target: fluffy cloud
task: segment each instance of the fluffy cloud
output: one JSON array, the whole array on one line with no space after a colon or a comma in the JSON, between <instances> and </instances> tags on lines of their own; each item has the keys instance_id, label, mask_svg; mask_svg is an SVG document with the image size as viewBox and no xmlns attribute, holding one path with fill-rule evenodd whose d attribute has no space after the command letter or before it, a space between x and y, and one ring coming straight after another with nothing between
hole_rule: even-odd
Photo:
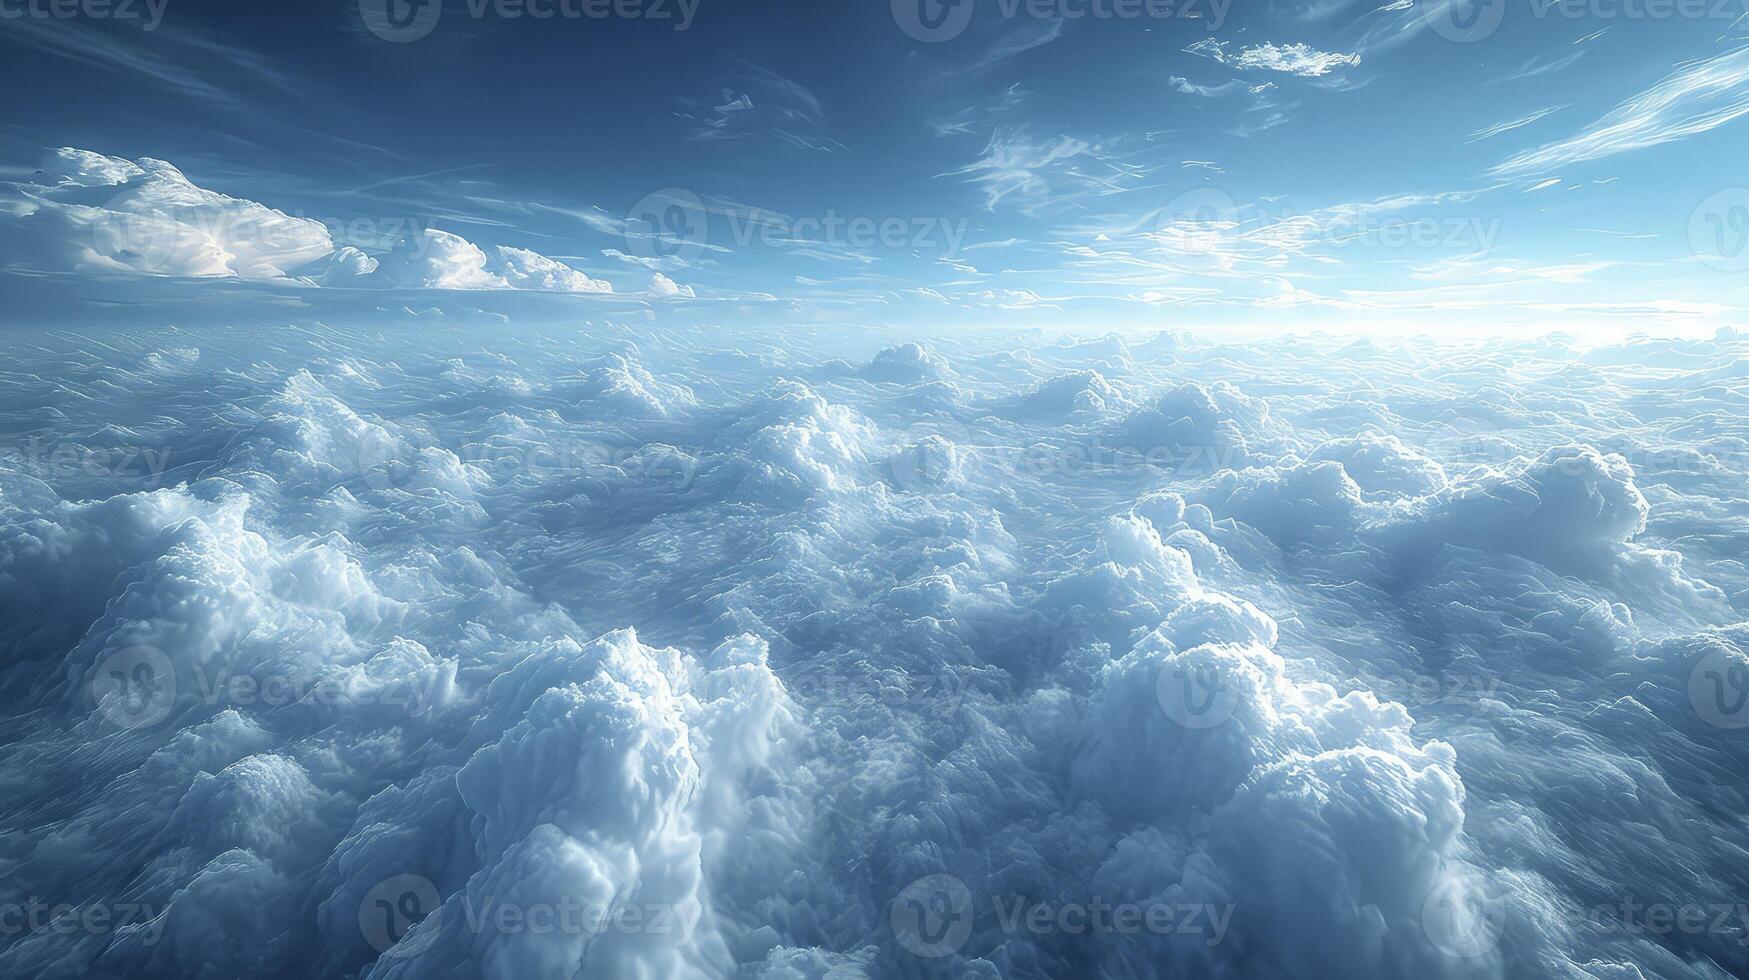
<instances>
[{"instance_id":1,"label":"fluffy cloud","mask_svg":"<svg viewBox=\"0 0 1749 980\"><path fill-rule=\"evenodd\" d=\"M1229 42L1207 39L1195 43L1184 50L1242 69L1274 71L1306 77L1322 76L1338 68L1359 66L1361 55L1319 51L1303 43L1276 44L1268 42L1244 47L1235 53L1229 50Z\"/></svg>"},{"instance_id":2,"label":"fluffy cloud","mask_svg":"<svg viewBox=\"0 0 1749 980\"><path fill-rule=\"evenodd\" d=\"M65 147L48 155L32 181L5 185L0 195L0 259L16 268L108 276L152 276L222 278L303 285L461 289L511 289L577 293L612 292L611 287L545 255L522 249L495 245L484 249L452 233L427 228L401 238L385 256L371 256L350 245L337 245L323 222L286 214L259 203L198 188L171 164L148 158L133 161Z\"/></svg>"},{"instance_id":3,"label":"fluffy cloud","mask_svg":"<svg viewBox=\"0 0 1749 980\"><path fill-rule=\"evenodd\" d=\"M803 336L726 324L695 345L667 326L496 328L433 322L419 331L110 331L103 345L48 332L19 347L1 411L38 437L0 458L0 711L8 732L0 779L19 800L0 819L14 891L133 919L97 929L0 928L0 973L10 976L709 977L1009 976L1712 977L1745 970L1736 923L1673 937L1619 914L1635 901L1712 910L1742 893L1746 699L1744 440L1734 433L1749 343L1736 336L1580 350L1561 338L1443 347L1344 344L1321 338L1218 347L1182 337L935 336L928 345L875 331ZM464 288L510 274L501 254L440 234L422 256L386 256L390 272ZM1114 905L1145 925L1114 927Z\"/></svg>"}]
</instances>

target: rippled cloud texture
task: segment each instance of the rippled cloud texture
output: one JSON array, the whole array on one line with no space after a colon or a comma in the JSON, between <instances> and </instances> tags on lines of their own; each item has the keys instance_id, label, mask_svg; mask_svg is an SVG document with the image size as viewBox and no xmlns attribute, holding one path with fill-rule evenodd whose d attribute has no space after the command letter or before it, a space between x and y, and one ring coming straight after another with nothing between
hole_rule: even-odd
<instances>
[{"instance_id":1,"label":"rippled cloud texture","mask_svg":"<svg viewBox=\"0 0 1749 980\"><path fill-rule=\"evenodd\" d=\"M3 372L8 453L0 463L0 883L0 975L27 977L1568 977L1727 977L1747 970L1749 681L1744 493L1749 339L1644 340L1591 348L1560 337L1447 346L1305 339L1228 346L1176 336L1060 340L1032 334L938 337L924 344L854 332L665 329L601 321L514 327L451 316L368 329L340 326L19 332ZM508 280L542 273L529 252L464 266ZM140 189L178 187L171 171L112 174ZM247 269L294 272L257 252Z\"/></svg>"}]
</instances>

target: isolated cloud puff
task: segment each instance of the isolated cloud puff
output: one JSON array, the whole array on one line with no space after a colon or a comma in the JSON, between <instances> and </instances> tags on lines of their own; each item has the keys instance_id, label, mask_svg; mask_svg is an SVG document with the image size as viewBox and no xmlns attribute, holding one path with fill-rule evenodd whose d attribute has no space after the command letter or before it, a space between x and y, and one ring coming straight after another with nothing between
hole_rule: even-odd
<instances>
[{"instance_id":1,"label":"isolated cloud puff","mask_svg":"<svg viewBox=\"0 0 1749 980\"><path fill-rule=\"evenodd\" d=\"M1361 55L1319 51L1303 43L1276 44L1268 42L1244 47L1236 52L1229 50L1229 42L1205 39L1190 46L1184 50L1242 69L1274 71L1306 77L1322 76L1338 68L1359 66Z\"/></svg>"}]
</instances>

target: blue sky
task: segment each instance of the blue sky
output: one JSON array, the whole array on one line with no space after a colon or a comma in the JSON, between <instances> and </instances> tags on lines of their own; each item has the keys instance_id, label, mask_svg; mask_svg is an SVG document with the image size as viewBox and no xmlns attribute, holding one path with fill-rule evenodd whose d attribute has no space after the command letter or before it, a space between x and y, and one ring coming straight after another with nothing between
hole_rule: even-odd
<instances>
[{"instance_id":1,"label":"blue sky","mask_svg":"<svg viewBox=\"0 0 1749 980\"><path fill-rule=\"evenodd\" d=\"M407 229L437 228L484 247L508 246L555 259L614 292L577 298L698 316L1115 329L1181 327L1360 330L1705 329L1736 323L1749 259L1749 176L1743 169L1749 95L1749 22L1741 0L1504 0L1229 3L1224 0L975 0L842 4L692 0L462 0L199 4L181 0L0 0L0 41L12 98L0 134L7 181L30 183L46 149L69 146L128 160L167 160L194 186L323 223L344 243L379 256ZM39 269L35 244L6 253L10 275L70 275L92 294L114 286L82 265ZM24 190L10 215L40 224L41 193Z\"/></svg>"}]
</instances>

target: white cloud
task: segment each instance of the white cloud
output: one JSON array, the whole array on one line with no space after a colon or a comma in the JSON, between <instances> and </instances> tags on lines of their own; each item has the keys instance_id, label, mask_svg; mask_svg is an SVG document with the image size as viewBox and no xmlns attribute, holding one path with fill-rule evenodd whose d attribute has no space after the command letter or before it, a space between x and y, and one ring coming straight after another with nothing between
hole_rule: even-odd
<instances>
[{"instance_id":1,"label":"white cloud","mask_svg":"<svg viewBox=\"0 0 1749 980\"><path fill-rule=\"evenodd\" d=\"M676 283L671 279L661 273L657 272L652 275L647 292L655 296L674 298L696 298L695 292L691 286L683 286Z\"/></svg>"},{"instance_id":2,"label":"white cloud","mask_svg":"<svg viewBox=\"0 0 1749 980\"><path fill-rule=\"evenodd\" d=\"M1305 77L1323 76L1338 68L1359 66L1361 55L1319 51L1303 43L1276 44L1266 43L1248 46L1233 54L1229 49L1229 42L1206 39L1189 46L1184 50L1241 69L1274 71Z\"/></svg>"},{"instance_id":3,"label":"white cloud","mask_svg":"<svg viewBox=\"0 0 1749 980\"><path fill-rule=\"evenodd\" d=\"M222 278L313 286L392 286L447 289L507 289L581 293L612 292L611 286L537 252L507 246L481 247L451 233L426 228L404 236L380 260L354 247L336 243L324 222L287 214L257 202L198 187L170 163L145 157L135 161L64 147L48 154L32 182L0 186L0 261L12 268L87 275Z\"/></svg>"},{"instance_id":4,"label":"white cloud","mask_svg":"<svg viewBox=\"0 0 1749 980\"><path fill-rule=\"evenodd\" d=\"M254 281L287 279L293 270L326 257L335 250L330 235L321 222L294 217L252 201L230 197L195 186L172 164L149 158L132 161L65 147L47 154L34 182L13 184L0 189L0 219L10 225L0 248L8 266L87 274L234 278Z\"/></svg>"},{"instance_id":5,"label":"white cloud","mask_svg":"<svg viewBox=\"0 0 1749 980\"><path fill-rule=\"evenodd\" d=\"M1565 107L1563 106L1552 106L1540 109L1519 118L1495 124L1472 132L1464 142L1476 142L1496 136L1509 131L1529 125Z\"/></svg>"},{"instance_id":6,"label":"white cloud","mask_svg":"<svg viewBox=\"0 0 1749 980\"><path fill-rule=\"evenodd\" d=\"M1649 89L1624 102L1578 134L1517 154L1493 169L1494 174L1523 174L1602 158L1621 152L1644 148L1706 132L1749 113L1749 48L1740 48L1727 54L1682 66Z\"/></svg>"}]
</instances>

